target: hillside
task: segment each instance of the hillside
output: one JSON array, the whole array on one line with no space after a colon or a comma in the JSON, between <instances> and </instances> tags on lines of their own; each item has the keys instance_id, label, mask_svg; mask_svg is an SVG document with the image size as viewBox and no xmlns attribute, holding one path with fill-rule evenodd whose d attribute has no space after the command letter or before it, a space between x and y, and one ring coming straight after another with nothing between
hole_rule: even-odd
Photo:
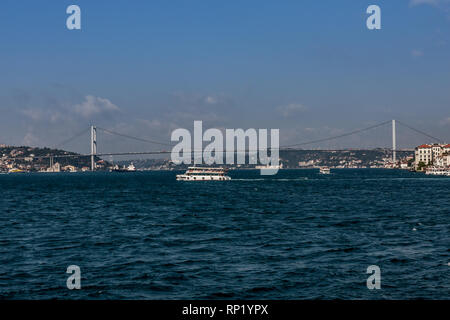
<instances>
[{"instance_id":1,"label":"hillside","mask_svg":"<svg viewBox=\"0 0 450 320\"><path fill-rule=\"evenodd\" d=\"M90 167L90 157L82 156L76 158L77 153L57 149L20 146L12 146L0 145L0 171L7 171L12 168L16 168L31 172L45 170L50 166L50 155L57 156L53 159L53 163L59 163L62 167L70 165L78 169L85 167ZM108 162L104 161L97 157L95 158L98 163L99 169L106 168L109 164ZM59 156L67 156L65 157L57 157ZM66 157L68 156L75 156L73 157Z\"/></svg>"},{"instance_id":2,"label":"hillside","mask_svg":"<svg viewBox=\"0 0 450 320\"><path fill-rule=\"evenodd\" d=\"M325 166L341 168L349 168L388 167L392 161L392 151L387 149L374 149L372 150L338 150L334 151L310 150L286 150L280 152L280 160L284 168L304 168L321 166ZM127 165L132 162L139 169L163 170L172 169L183 169L187 165L174 166L169 159L136 159L138 160L119 161L119 165ZM397 151L397 159L404 162L410 161L415 154L411 151ZM249 168L254 167L254 165L241 165L240 168Z\"/></svg>"}]
</instances>

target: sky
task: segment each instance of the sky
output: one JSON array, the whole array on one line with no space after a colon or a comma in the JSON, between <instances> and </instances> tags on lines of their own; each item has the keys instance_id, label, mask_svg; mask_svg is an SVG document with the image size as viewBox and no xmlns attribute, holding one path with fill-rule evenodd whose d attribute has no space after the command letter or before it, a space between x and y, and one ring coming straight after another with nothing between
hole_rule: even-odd
<instances>
[{"instance_id":1,"label":"sky","mask_svg":"<svg viewBox=\"0 0 450 320\"><path fill-rule=\"evenodd\" d=\"M193 120L203 120L203 128L280 128L280 145L293 144L340 134L392 119L396 119L450 142L450 0L427 0L365 1L356 0L328 1L307 0L301 1L232 0L162 1L2 0L0 11L0 144L42 146L54 146L87 128L92 124L126 134L169 143L171 131L178 128L193 129ZM385 126L359 136L310 146L314 148L380 147L390 145L390 128ZM161 148L99 133L99 152L115 152L157 150ZM399 126L397 140L401 149L433 141ZM66 7L76 3L81 9L81 30L68 30ZM367 7L373 3L381 8L381 30L367 30ZM89 137L87 133L63 148L79 152L89 152Z\"/></svg>"}]
</instances>

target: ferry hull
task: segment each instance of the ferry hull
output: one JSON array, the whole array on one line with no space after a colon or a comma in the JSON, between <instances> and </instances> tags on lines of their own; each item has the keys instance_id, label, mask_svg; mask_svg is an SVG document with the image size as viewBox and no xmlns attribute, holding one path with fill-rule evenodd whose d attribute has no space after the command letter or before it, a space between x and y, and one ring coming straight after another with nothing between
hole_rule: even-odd
<instances>
[{"instance_id":1,"label":"ferry hull","mask_svg":"<svg viewBox=\"0 0 450 320\"><path fill-rule=\"evenodd\" d=\"M227 181L232 179L228 176L212 176L204 175L206 176L198 175L186 175L182 174L184 175L178 175L176 176L176 180L181 181Z\"/></svg>"},{"instance_id":2,"label":"ferry hull","mask_svg":"<svg viewBox=\"0 0 450 320\"><path fill-rule=\"evenodd\" d=\"M435 175L450 176L450 168L446 168L432 167L434 168L427 169L425 173L427 175Z\"/></svg>"}]
</instances>

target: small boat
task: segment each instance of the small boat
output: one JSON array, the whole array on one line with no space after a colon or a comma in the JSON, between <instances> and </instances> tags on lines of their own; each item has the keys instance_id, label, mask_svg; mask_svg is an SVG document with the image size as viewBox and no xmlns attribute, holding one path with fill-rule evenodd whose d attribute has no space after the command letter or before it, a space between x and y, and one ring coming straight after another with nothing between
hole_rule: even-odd
<instances>
[{"instance_id":1,"label":"small boat","mask_svg":"<svg viewBox=\"0 0 450 320\"><path fill-rule=\"evenodd\" d=\"M320 167L319 169L319 173L322 174L330 174L330 168L328 167Z\"/></svg>"},{"instance_id":2,"label":"small boat","mask_svg":"<svg viewBox=\"0 0 450 320\"><path fill-rule=\"evenodd\" d=\"M433 166L428 168L427 168L425 172L426 175L437 175L450 176L450 168Z\"/></svg>"},{"instance_id":3,"label":"small boat","mask_svg":"<svg viewBox=\"0 0 450 320\"><path fill-rule=\"evenodd\" d=\"M266 164L268 165L259 165L255 166L255 169L260 169L265 170L263 169L272 170L278 170L283 168L283 164L276 165L272 165Z\"/></svg>"},{"instance_id":4,"label":"small boat","mask_svg":"<svg viewBox=\"0 0 450 320\"><path fill-rule=\"evenodd\" d=\"M11 169L7 172L10 173L24 173L25 171L20 169L14 168Z\"/></svg>"},{"instance_id":5,"label":"small boat","mask_svg":"<svg viewBox=\"0 0 450 320\"><path fill-rule=\"evenodd\" d=\"M268 164L263 166L264 165L255 166L255 169L259 169L262 176L263 175L274 175L278 173L279 169L280 169L284 168L282 164L276 165L270 165Z\"/></svg>"},{"instance_id":6,"label":"small boat","mask_svg":"<svg viewBox=\"0 0 450 320\"><path fill-rule=\"evenodd\" d=\"M113 167L110 171L113 172L135 172L136 170L136 169L132 162L128 167L123 166L121 169L118 165L117 165Z\"/></svg>"},{"instance_id":7,"label":"small boat","mask_svg":"<svg viewBox=\"0 0 450 320\"><path fill-rule=\"evenodd\" d=\"M219 168L197 167L189 167L187 171L183 174L177 175L175 180L184 181L220 181L231 180L230 176L226 176L227 169L223 168Z\"/></svg>"}]
</instances>

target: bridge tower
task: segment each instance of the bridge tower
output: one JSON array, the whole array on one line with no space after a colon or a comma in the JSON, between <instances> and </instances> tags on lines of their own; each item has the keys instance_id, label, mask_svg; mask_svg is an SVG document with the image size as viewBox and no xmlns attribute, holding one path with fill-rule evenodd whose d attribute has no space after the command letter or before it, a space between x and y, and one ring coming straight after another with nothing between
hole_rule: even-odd
<instances>
[{"instance_id":1,"label":"bridge tower","mask_svg":"<svg viewBox=\"0 0 450 320\"><path fill-rule=\"evenodd\" d=\"M396 160L396 120L392 120L392 142L393 160L393 164L395 168Z\"/></svg>"},{"instance_id":2,"label":"bridge tower","mask_svg":"<svg viewBox=\"0 0 450 320\"><path fill-rule=\"evenodd\" d=\"M91 171L95 171L95 156L97 153L97 142L96 135L97 131L96 127L92 125L91 128Z\"/></svg>"}]
</instances>

